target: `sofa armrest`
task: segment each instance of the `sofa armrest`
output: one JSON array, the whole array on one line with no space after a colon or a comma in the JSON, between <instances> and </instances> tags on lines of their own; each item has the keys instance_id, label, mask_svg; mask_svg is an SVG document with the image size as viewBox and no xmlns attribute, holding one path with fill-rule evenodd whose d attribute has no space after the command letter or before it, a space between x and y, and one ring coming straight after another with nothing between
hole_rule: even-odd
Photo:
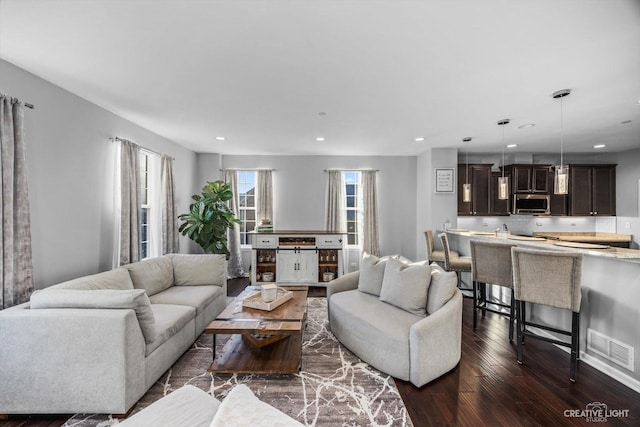
<instances>
[{"instance_id":1,"label":"sofa armrest","mask_svg":"<svg viewBox=\"0 0 640 427\"><path fill-rule=\"evenodd\" d=\"M461 291L457 289L452 298L442 307L434 313L412 325L410 332L410 380L415 386L419 387L440 376L452 369L458 364L461 356L462 314L463 299Z\"/></svg>"},{"instance_id":2,"label":"sofa armrest","mask_svg":"<svg viewBox=\"0 0 640 427\"><path fill-rule=\"evenodd\" d=\"M135 312L130 309L29 309L26 303L24 308L10 309L0 312L0 405L0 413L9 414L62 413L125 413L145 393L145 343Z\"/></svg>"},{"instance_id":3,"label":"sofa armrest","mask_svg":"<svg viewBox=\"0 0 640 427\"><path fill-rule=\"evenodd\" d=\"M330 315L331 297L334 294L341 292L357 289L359 282L359 271L353 271L355 272L348 273L335 279L328 283L327 288L327 318L330 319L331 317Z\"/></svg>"},{"instance_id":4,"label":"sofa armrest","mask_svg":"<svg viewBox=\"0 0 640 427\"><path fill-rule=\"evenodd\" d=\"M327 300L330 300L331 295L341 292L350 290L357 289L359 281L359 271L355 271L337 278L328 283L327 288Z\"/></svg>"}]
</instances>

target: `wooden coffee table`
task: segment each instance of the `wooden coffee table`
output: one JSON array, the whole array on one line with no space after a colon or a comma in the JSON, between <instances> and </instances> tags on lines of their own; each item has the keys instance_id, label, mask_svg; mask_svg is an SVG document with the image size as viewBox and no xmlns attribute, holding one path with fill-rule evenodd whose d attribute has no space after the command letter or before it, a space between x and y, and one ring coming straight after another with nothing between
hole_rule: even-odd
<instances>
[{"instance_id":1,"label":"wooden coffee table","mask_svg":"<svg viewBox=\"0 0 640 427\"><path fill-rule=\"evenodd\" d=\"M246 289L213 321L205 329L204 333L213 334L213 362L207 371L221 373L245 373L284 374L297 373L301 368L302 336L306 320L308 286L283 286L283 288L293 292L293 298L270 312L241 306L242 300L258 291ZM232 334L220 353L216 355L216 334Z\"/></svg>"}]
</instances>

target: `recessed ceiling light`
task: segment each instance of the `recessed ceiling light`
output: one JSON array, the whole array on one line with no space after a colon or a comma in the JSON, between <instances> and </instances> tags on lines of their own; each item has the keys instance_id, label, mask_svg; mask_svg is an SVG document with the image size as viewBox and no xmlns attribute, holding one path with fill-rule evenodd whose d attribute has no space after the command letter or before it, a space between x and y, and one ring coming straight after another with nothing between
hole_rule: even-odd
<instances>
[{"instance_id":1,"label":"recessed ceiling light","mask_svg":"<svg viewBox=\"0 0 640 427\"><path fill-rule=\"evenodd\" d=\"M317 136L316 141L320 142L325 141L325 138L323 137L318 137Z\"/></svg>"},{"instance_id":2,"label":"recessed ceiling light","mask_svg":"<svg viewBox=\"0 0 640 427\"><path fill-rule=\"evenodd\" d=\"M221 136L216 136L215 139L220 141L224 141L225 139L225 137Z\"/></svg>"},{"instance_id":3,"label":"recessed ceiling light","mask_svg":"<svg viewBox=\"0 0 640 427\"><path fill-rule=\"evenodd\" d=\"M505 147L509 148L513 148L517 147L517 144L509 144Z\"/></svg>"},{"instance_id":4,"label":"recessed ceiling light","mask_svg":"<svg viewBox=\"0 0 640 427\"><path fill-rule=\"evenodd\" d=\"M606 147L606 144L597 144L599 145L594 145L593 147L594 149L598 149Z\"/></svg>"},{"instance_id":5,"label":"recessed ceiling light","mask_svg":"<svg viewBox=\"0 0 640 427\"><path fill-rule=\"evenodd\" d=\"M423 137L416 137L415 140L415 142L421 142L425 140L425 138Z\"/></svg>"},{"instance_id":6,"label":"recessed ceiling light","mask_svg":"<svg viewBox=\"0 0 640 427\"><path fill-rule=\"evenodd\" d=\"M523 129L531 128L535 126L535 124L533 123L527 123L529 124L525 124L518 127L518 128Z\"/></svg>"},{"instance_id":7,"label":"recessed ceiling light","mask_svg":"<svg viewBox=\"0 0 640 427\"><path fill-rule=\"evenodd\" d=\"M623 124L627 124L632 122L632 120L625 120L619 123Z\"/></svg>"}]
</instances>

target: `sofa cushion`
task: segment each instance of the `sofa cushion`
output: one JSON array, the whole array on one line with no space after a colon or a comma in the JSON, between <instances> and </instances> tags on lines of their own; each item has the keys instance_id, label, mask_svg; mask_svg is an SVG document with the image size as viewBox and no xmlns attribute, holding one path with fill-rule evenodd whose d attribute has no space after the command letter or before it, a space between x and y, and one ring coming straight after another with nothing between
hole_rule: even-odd
<instances>
[{"instance_id":1,"label":"sofa cushion","mask_svg":"<svg viewBox=\"0 0 640 427\"><path fill-rule=\"evenodd\" d=\"M431 269L426 261L412 264L408 264L396 259L389 259L386 265L380 295L380 300L386 302L411 313L420 316L426 316L427 295L431 277Z\"/></svg>"},{"instance_id":2,"label":"sofa cushion","mask_svg":"<svg viewBox=\"0 0 640 427\"><path fill-rule=\"evenodd\" d=\"M147 356L170 338L186 325L189 321L195 318L195 308L182 305L160 304L150 304L156 321L157 337L153 342L147 344L146 351Z\"/></svg>"},{"instance_id":3,"label":"sofa cushion","mask_svg":"<svg viewBox=\"0 0 640 427\"><path fill-rule=\"evenodd\" d=\"M379 369L395 377L405 380L409 380L409 336L411 326L424 318L397 308L389 304L381 303L378 297L354 290L332 294L330 302L330 320L331 330L342 343L360 358ZM377 350L371 352L372 347Z\"/></svg>"},{"instance_id":4,"label":"sofa cushion","mask_svg":"<svg viewBox=\"0 0 640 427\"><path fill-rule=\"evenodd\" d=\"M226 256L222 254L204 254L198 255L172 254L170 257L173 265L174 281L174 285L178 286L209 285L216 285L223 286L226 274Z\"/></svg>"},{"instance_id":5,"label":"sofa cushion","mask_svg":"<svg viewBox=\"0 0 640 427\"><path fill-rule=\"evenodd\" d=\"M120 267L112 270L96 274L85 276L48 287L47 289L66 289L87 290L110 289L118 289L123 290L130 289L134 289L133 283L129 274L125 268Z\"/></svg>"},{"instance_id":6,"label":"sofa cushion","mask_svg":"<svg viewBox=\"0 0 640 427\"><path fill-rule=\"evenodd\" d=\"M238 384L229 392L220 405L210 425L212 427L244 426L259 427L302 427L302 424L277 409L266 403L259 400L247 386L243 384Z\"/></svg>"},{"instance_id":7,"label":"sofa cushion","mask_svg":"<svg viewBox=\"0 0 640 427\"><path fill-rule=\"evenodd\" d=\"M429 287L426 310L428 314L432 314L438 310L448 302L453 296L457 287L457 277L455 272L447 272L441 268L438 264L434 263L430 264L431 272L431 283Z\"/></svg>"},{"instance_id":8,"label":"sofa cushion","mask_svg":"<svg viewBox=\"0 0 640 427\"><path fill-rule=\"evenodd\" d=\"M171 259L168 255L157 258L153 258L123 266L128 270L135 288L146 290L149 297L159 292L172 286L174 281L173 272L173 267Z\"/></svg>"},{"instance_id":9,"label":"sofa cushion","mask_svg":"<svg viewBox=\"0 0 640 427\"><path fill-rule=\"evenodd\" d=\"M388 260L392 256L387 256L380 258L374 255L369 254L365 252L360 267L360 275L358 285L358 290L367 293L377 296L379 296L382 285L385 268Z\"/></svg>"},{"instance_id":10,"label":"sofa cushion","mask_svg":"<svg viewBox=\"0 0 640 427\"><path fill-rule=\"evenodd\" d=\"M185 385L180 388L161 398L139 412L116 425L120 427L163 426L174 426L207 427L209 426L220 404L218 400L200 389L191 385Z\"/></svg>"},{"instance_id":11,"label":"sofa cushion","mask_svg":"<svg viewBox=\"0 0 640 427\"><path fill-rule=\"evenodd\" d=\"M31 309L60 308L101 309L131 309L135 311L142 333L147 344L153 342L157 336L156 322L149 299L144 290L139 289L123 290L106 289L92 290L55 289L48 288L44 290L33 292L30 302Z\"/></svg>"},{"instance_id":12,"label":"sofa cushion","mask_svg":"<svg viewBox=\"0 0 640 427\"><path fill-rule=\"evenodd\" d=\"M196 309L196 315L202 313L211 302L222 295L222 290L221 286L209 285L207 286L175 286L158 293L150 297L151 304L167 304L184 305L192 307Z\"/></svg>"}]
</instances>

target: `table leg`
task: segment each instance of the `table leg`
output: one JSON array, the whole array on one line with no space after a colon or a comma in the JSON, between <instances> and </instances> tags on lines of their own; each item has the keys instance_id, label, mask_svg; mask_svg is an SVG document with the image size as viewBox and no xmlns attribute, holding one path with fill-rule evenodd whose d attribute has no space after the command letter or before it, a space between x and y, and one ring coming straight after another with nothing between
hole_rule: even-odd
<instances>
[{"instance_id":1,"label":"table leg","mask_svg":"<svg viewBox=\"0 0 640 427\"><path fill-rule=\"evenodd\" d=\"M215 361L216 353L216 334L212 334L213 336L212 353L213 355L212 360Z\"/></svg>"}]
</instances>

